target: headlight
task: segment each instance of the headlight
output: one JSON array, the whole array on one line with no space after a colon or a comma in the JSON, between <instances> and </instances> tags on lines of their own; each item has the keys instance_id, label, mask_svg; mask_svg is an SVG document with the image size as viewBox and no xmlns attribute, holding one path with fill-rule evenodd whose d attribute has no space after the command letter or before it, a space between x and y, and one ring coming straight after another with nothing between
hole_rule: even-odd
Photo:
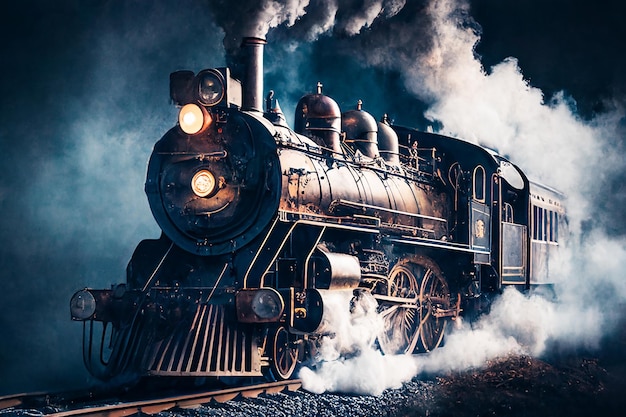
<instances>
[{"instance_id":1,"label":"headlight","mask_svg":"<svg viewBox=\"0 0 626 417\"><path fill-rule=\"evenodd\" d=\"M191 186L193 191L197 196L201 197L205 197L213 193L215 189L216 181L214 175L210 171L206 170L201 170L196 173L193 177L191 181Z\"/></svg>"},{"instance_id":2,"label":"headlight","mask_svg":"<svg viewBox=\"0 0 626 417\"><path fill-rule=\"evenodd\" d=\"M72 319L77 320L86 320L92 317L96 310L96 303L95 299L93 295L90 291L86 290L82 290L75 293L70 302L70 310Z\"/></svg>"},{"instance_id":3,"label":"headlight","mask_svg":"<svg viewBox=\"0 0 626 417\"><path fill-rule=\"evenodd\" d=\"M278 321L283 313L284 309L284 302L280 294L275 290L271 288L262 288L258 289L242 290L237 293L236 298L237 315L240 322L253 323L269 322Z\"/></svg>"},{"instance_id":4,"label":"headlight","mask_svg":"<svg viewBox=\"0 0 626 417\"><path fill-rule=\"evenodd\" d=\"M207 70L198 74L197 78L198 80L198 99L202 105L213 106L219 103L223 99L225 92L225 84L221 74L213 70Z\"/></svg>"},{"instance_id":5,"label":"headlight","mask_svg":"<svg viewBox=\"0 0 626 417\"><path fill-rule=\"evenodd\" d=\"M195 104L187 104L181 108L178 119L181 129L186 133L192 135L199 133L205 129L211 122L211 117L205 109Z\"/></svg>"},{"instance_id":6,"label":"headlight","mask_svg":"<svg viewBox=\"0 0 626 417\"><path fill-rule=\"evenodd\" d=\"M282 310L282 301L277 293L270 291L258 291L252 301L252 311L258 316L263 319L268 319L278 317Z\"/></svg>"}]
</instances>

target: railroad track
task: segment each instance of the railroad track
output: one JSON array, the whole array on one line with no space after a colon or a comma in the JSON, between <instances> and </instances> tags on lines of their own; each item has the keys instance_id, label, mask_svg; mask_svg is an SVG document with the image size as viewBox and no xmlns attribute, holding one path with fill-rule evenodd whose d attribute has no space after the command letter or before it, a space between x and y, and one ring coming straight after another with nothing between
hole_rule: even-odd
<instances>
[{"instance_id":1,"label":"railroad track","mask_svg":"<svg viewBox=\"0 0 626 417\"><path fill-rule=\"evenodd\" d=\"M10 396L0 397L0 415L9 408L29 410L29 404L40 403L42 407L34 407L44 417L93 416L117 417L138 414L150 415L177 408L192 408L215 401L220 403L239 398L255 398L261 394L273 394L288 391L297 391L301 386L301 380L289 380L287 381L273 382L234 388L223 389L187 394L176 395L160 398L154 398L124 402L116 402L112 400L105 402L90 403L84 402L73 404L57 406L50 406L47 399L50 395L45 393L27 394L21 394Z\"/></svg>"}]
</instances>

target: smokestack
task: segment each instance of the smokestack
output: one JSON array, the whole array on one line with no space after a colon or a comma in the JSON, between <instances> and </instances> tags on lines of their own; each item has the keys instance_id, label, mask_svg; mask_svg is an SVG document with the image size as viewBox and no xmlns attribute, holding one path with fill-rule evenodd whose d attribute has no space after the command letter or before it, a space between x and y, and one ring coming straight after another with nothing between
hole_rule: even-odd
<instances>
[{"instance_id":1,"label":"smokestack","mask_svg":"<svg viewBox=\"0 0 626 417\"><path fill-rule=\"evenodd\" d=\"M242 42L242 46L245 56L245 73L244 86L243 109L246 110L263 111L263 56L264 46L266 43L265 39L252 37L245 37Z\"/></svg>"}]
</instances>

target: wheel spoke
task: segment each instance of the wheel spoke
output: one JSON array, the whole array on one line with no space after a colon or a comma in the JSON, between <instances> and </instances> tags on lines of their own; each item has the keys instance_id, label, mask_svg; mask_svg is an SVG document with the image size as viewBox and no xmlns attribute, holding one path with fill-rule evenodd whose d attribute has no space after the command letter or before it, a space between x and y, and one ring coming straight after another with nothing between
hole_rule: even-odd
<instances>
[{"instance_id":1,"label":"wheel spoke","mask_svg":"<svg viewBox=\"0 0 626 417\"><path fill-rule=\"evenodd\" d=\"M429 351L436 348L441 344L447 321L444 319L436 317L433 313L435 308L442 307L448 309L450 302L450 298L446 283L441 274L436 272L432 269L429 269L428 273L424 275L422 282L422 297L423 301L426 305L420 312L424 315L421 319L422 324L420 328L420 340L418 346L419 350L424 351Z\"/></svg>"},{"instance_id":2,"label":"wheel spoke","mask_svg":"<svg viewBox=\"0 0 626 417\"><path fill-rule=\"evenodd\" d=\"M383 333L379 338L379 344L385 353L402 353L412 351L417 334L416 312L414 308L409 308L398 306L392 306L383 311L382 315L385 321L385 329ZM394 269L390 275L390 296L412 299L416 297L417 282L411 270L401 265Z\"/></svg>"},{"instance_id":3,"label":"wheel spoke","mask_svg":"<svg viewBox=\"0 0 626 417\"><path fill-rule=\"evenodd\" d=\"M298 351L296 347L292 345L288 331L282 326L277 328L272 338L272 344L270 354L270 365L275 379L282 380L289 379L293 373L297 364Z\"/></svg>"},{"instance_id":4,"label":"wheel spoke","mask_svg":"<svg viewBox=\"0 0 626 417\"><path fill-rule=\"evenodd\" d=\"M434 262L426 258L418 257L414 260L408 259L398 263L392 270L389 276L389 291L388 295L408 299L404 305L383 306L381 315L385 321L385 329L379 339L379 344L384 353L411 353L415 350L424 351L429 351L437 347L441 344L447 321L434 315L434 309L439 308L448 309L450 304L450 296L445 278Z\"/></svg>"}]
</instances>

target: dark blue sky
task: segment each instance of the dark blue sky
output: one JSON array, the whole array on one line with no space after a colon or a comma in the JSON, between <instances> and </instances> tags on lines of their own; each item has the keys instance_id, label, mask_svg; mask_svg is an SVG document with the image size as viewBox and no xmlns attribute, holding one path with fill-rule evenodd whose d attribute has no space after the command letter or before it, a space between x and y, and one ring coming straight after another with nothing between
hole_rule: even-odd
<instances>
[{"instance_id":1,"label":"dark blue sky","mask_svg":"<svg viewBox=\"0 0 626 417\"><path fill-rule=\"evenodd\" d=\"M622 22L626 8L622 1L606 0L594 2L582 0L553 0L548 2L537 0L511 1L485 0L472 0L472 16L482 25L483 37L477 49L486 68L509 56L516 56L525 75L533 85L540 88L548 95L560 90L565 90L577 100L582 114L588 118L595 112L606 110L608 105L605 101L617 100L623 105L626 94L626 58L623 47L626 36L626 25Z\"/></svg>"},{"instance_id":2,"label":"dark blue sky","mask_svg":"<svg viewBox=\"0 0 626 417\"><path fill-rule=\"evenodd\" d=\"M73 291L87 286L104 288L125 279L125 264L139 240L159 236L143 193L144 170L153 144L176 120L176 110L169 104L168 79L170 71L226 65L222 31L205 1L33 0L2 5L0 23L2 68L0 78L0 279L4 288L0 292L0 395L29 389L51 389L90 383L81 359L81 324L70 322L68 303ZM566 0L542 1L472 0L470 10L475 30L483 32L477 51L486 69L510 56L517 57L525 77L548 96L563 89L578 103L580 117L588 119L607 111L623 111L626 95L626 61L623 45L626 35L622 2ZM345 110L360 98L377 118L386 111L400 124L424 127L423 113L429 103L408 94L400 71L366 65L358 57L366 55L361 48L379 47L377 34L387 30L401 31L419 14L425 1L408 1L403 12L351 38L337 30L323 35L315 42L301 43L296 51L284 47L290 32L283 28L268 35L267 64L266 90L274 88L287 114L298 98L320 81ZM428 21L415 29L416 59L429 45ZM357 8L358 1L347 1L341 18L350 21L349 8ZM624 232L624 224L615 225L616 234ZM608 184L618 190L621 178Z\"/></svg>"}]
</instances>

